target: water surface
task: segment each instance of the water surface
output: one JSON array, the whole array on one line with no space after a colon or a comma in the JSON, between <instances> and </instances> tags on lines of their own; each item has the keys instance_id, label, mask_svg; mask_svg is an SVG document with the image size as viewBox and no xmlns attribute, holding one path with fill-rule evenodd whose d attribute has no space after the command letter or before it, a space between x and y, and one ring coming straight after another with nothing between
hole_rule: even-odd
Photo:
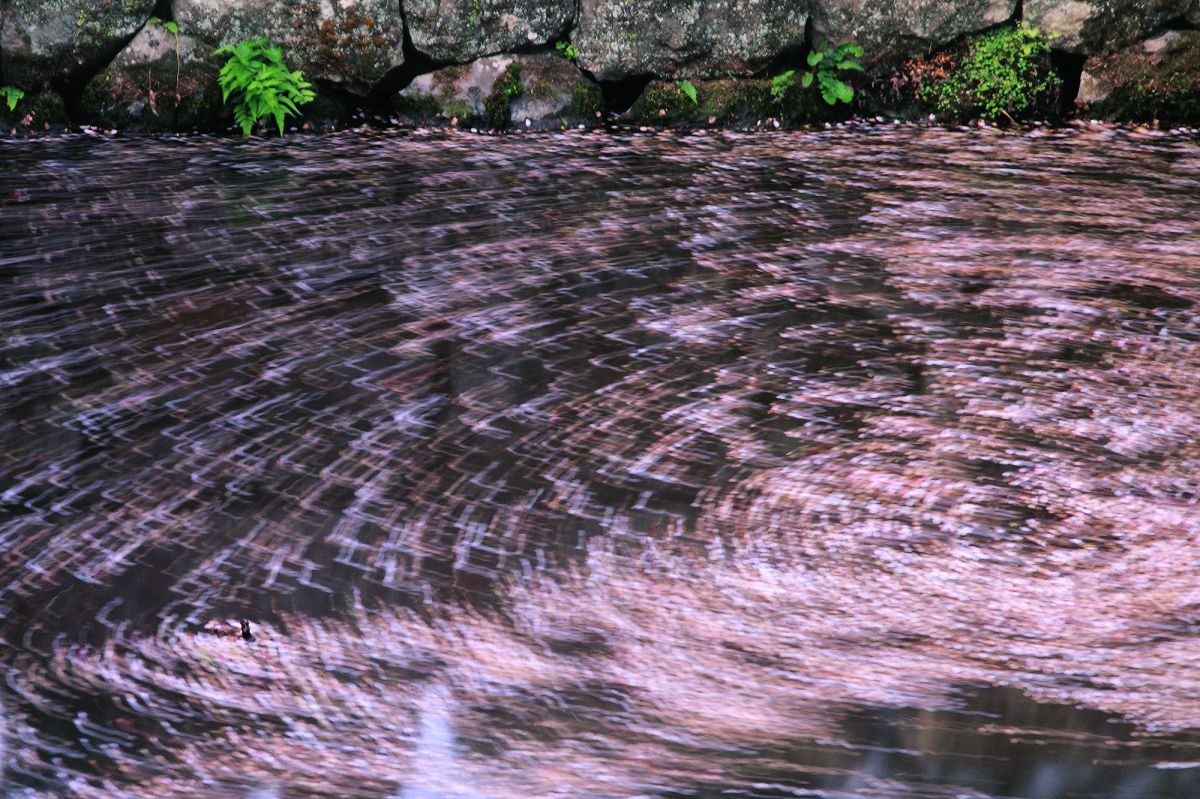
<instances>
[{"instance_id":1,"label":"water surface","mask_svg":"<svg viewBox=\"0 0 1200 799\"><path fill-rule=\"evenodd\" d=\"M248 142L219 139L18 142L0 144L0 589L4 782L12 795L104 797L903 797L1180 799L1200 794L1200 392L1200 143L1103 129L1011 133L862 128L771 136L571 135L503 139L361 134ZM197 633L207 620L249 617L255 641Z\"/></svg>"}]
</instances>

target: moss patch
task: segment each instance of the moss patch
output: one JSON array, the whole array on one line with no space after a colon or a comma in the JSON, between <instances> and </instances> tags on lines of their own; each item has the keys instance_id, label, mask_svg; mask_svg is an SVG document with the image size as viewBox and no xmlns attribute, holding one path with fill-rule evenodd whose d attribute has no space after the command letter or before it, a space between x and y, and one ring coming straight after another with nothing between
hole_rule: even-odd
<instances>
[{"instance_id":1,"label":"moss patch","mask_svg":"<svg viewBox=\"0 0 1200 799\"><path fill-rule=\"evenodd\" d=\"M151 63L125 67L114 64L91 81L81 97L81 111L86 122L94 122L128 129L154 131L185 131L214 128L221 124L223 116L222 94L217 81L218 68L214 64L202 59L194 59L177 67L173 59L165 59Z\"/></svg>"},{"instance_id":2,"label":"moss patch","mask_svg":"<svg viewBox=\"0 0 1200 799\"><path fill-rule=\"evenodd\" d=\"M424 124L438 119L442 112L442 105L438 98L431 94L421 93L399 94L393 101L393 111L402 118L418 124Z\"/></svg>"},{"instance_id":3,"label":"moss patch","mask_svg":"<svg viewBox=\"0 0 1200 799\"><path fill-rule=\"evenodd\" d=\"M598 84L591 83L577 83L572 88L572 97L569 112L573 116L586 119L594 119L597 113L602 112L604 105L602 92Z\"/></svg>"},{"instance_id":4,"label":"moss patch","mask_svg":"<svg viewBox=\"0 0 1200 799\"><path fill-rule=\"evenodd\" d=\"M475 120L475 114L471 105L468 101L461 99L452 99L445 102L441 110L441 116L445 122L456 119L462 122Z\"/></svg>"},{"instance_id":5,"label":"moss patch","mask_svg":"<svg viewBox=\"0 0 1200 799\"><path fill-rule=\"evenodd\" d=\"M511 123L511 103L524 92L524 87L520 63L514 60L496 80L491 92L485 102L485 108L488 124L497 129L506 129Z\"/></svg>"},{"instance_id":6,"label":"moss patch","mask_svg":"<svg viewBox=\"0 0 1200 799\"><path fill-rule=\"evenodd\" d=\"M798 87L792 88L781 101L772 96L770 79L720 79L694 82L697 98L696 104L673 82L651 82L626 114L626 118L638 124L687 126L712 124L734 127L752 126L765 119L776 119L791 125L828 119L832 111L811 91L803 91Z\"/></svg>"},{"instance_id":7,"label":"moss patch","mask_svg":"<svg viewBox=\"0 0 1200 799\"><path fill-rule=\"evenodd\" d=\"M468 72L468 67L465 65L452 65L454 66L445 67L434 73L434 86L445 94L450 94L454 92L457 84Z\"/></svg>"},{"instance_id":8,"label":"moss patch","mask_svg":"<svg viewBox=\"0 0 1200 799\"><path fill-rule=\"evenodd\" d=\"M1163 52L1149 53L1139 45L1088 63L1086 70L1110 88L1108 96L1091 109L1096 114L1120 121L1148 122L1156 119L1168 124L1200 124L1200 31L1178 31Z\"/></svg>"}]
</instances>

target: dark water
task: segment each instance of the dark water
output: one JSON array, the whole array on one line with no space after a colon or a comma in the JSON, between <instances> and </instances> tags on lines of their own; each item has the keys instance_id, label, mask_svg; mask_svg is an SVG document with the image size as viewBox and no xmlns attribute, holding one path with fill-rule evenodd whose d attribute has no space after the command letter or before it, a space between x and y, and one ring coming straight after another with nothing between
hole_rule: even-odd
<instances>
[{"instance_id":1,"label":"dark water","mask_svg":"<svg viewBox=\"0 0 1200 799\"><path fill-rule=\"evenodd\" d=\"M897 128L757 137L572 135L510 139L354 135L275 141L55 141L0 144L0 583L4 784L11 796L152 797L842 797L1190 799L1200 785L1200 142L1102 129L1002 134ZM209 620L248 617L255 641L197 632Z\"/></svg>"}]
</instances>

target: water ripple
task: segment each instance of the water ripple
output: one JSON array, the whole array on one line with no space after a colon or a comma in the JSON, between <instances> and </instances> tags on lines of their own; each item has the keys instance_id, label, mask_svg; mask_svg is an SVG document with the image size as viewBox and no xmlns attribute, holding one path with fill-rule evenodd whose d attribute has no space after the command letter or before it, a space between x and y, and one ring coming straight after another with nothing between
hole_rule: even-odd
<instances>
[{"instance_id":1,"label":"water ripple","mask_svg":"<svg viewBox=\"0 0 1200 799\"><path fill-rule=\"evenodd\" d=\"M210 139L7 142L0 168L0 571L5 781L13 795L137 796L590 797L1193 797L1200 788L1200 624L1199 465L1200 145L1109 130L956 133L898 128L780 135L554 135L513 139L348 134L283 142ZM250 618L254 641L202 632L207 620Z\"/></svg>"}]
</instances>

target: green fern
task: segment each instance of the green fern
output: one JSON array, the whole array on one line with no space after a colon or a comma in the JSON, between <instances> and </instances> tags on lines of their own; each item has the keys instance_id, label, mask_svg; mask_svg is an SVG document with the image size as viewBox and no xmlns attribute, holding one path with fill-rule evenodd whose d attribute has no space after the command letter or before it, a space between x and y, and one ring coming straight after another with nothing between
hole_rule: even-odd
<instances>
[{"instance_id":1,"label":"green fern","mask_svg":"<svg viewBox=\"0 0 1200 799\"><path fill-rule=\"evenodd\" d=\"M268 116L274 119L282 137L285 117L300 114L298 107L316 98L311 86L300 71L291 71L283 64L282 50L271 45L264 39L258 38L223 47L215 51L214 55L228 55L229 59L219 72L219 79L225 103L232 97L235 122L242 128L243 134L249 136L255 124Z\"/></svg>"}]
</instances>

